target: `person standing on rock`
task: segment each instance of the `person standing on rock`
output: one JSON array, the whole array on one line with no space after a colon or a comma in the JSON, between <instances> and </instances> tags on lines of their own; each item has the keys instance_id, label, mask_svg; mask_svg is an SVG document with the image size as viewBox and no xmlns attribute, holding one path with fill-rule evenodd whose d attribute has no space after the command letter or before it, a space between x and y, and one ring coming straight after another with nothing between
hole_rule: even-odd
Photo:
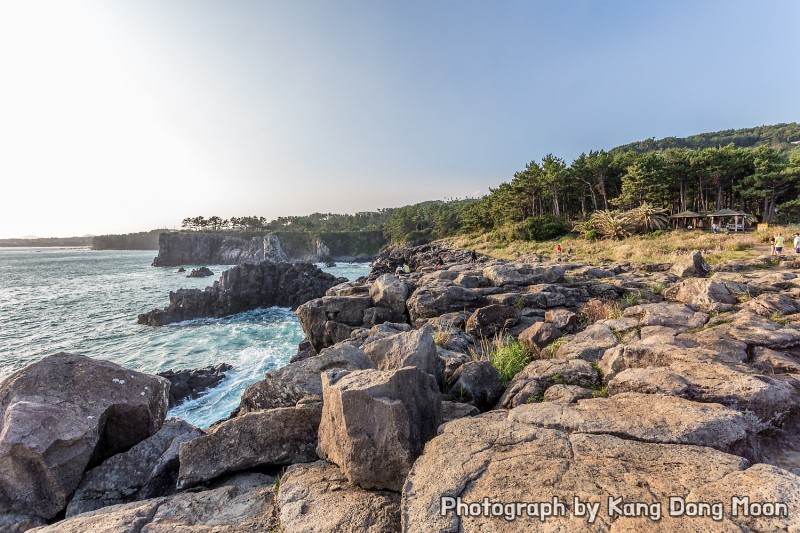
<instances>
[{"instance_id":1,"label":"person standing on rock","mask_svg":"<svg viewBox=\"0 0 800 533\"><path fill-rule=\"evenodd\" d=\"M770 239L771 251L771 256L775 256L776 254L776 249L775 251L776 246L775 244L776 240L776 236L773 235Z\"/></svg>"},{"instance_id":2,"label":"person standing on rock","mask_svg":"<svg viewBox=\"0 0 800 533\"><path fill-rule=\"evenodd\" d=\"M796 233L794 239L793 244L795 251L796 254L800 254L800 233Z\"/></svg>"},{"instance_id":3,"label":"person standing on rock","mask_svg":"<svg viewBox=\"0 0 800 533\"><path fill-rule=\"evenodd\" d=\"M472 250L469 255L470 263L476 263L477 261L477 255L475 251L476 250Z\"/></svg>"},{"instance_id":4,"label":"person standing on rock","mask_svg":"<svg viewBox=\"0 0 800 533\"><path fill-rule=\"evenodd\" d=\"M441 255L439 255L436 262L436 269L440 269L444 267L444 262Z\"/></svg>"},{"instance_id":5,"label":"person standing on rock","mask_svg":"<svg viewBox=\"0 0 800 533\"><path fill-rule=\"evenodd\" d=\"M562 247L560 243L559 243L556 248L556 260L560 262L561 261L562 253Z\"/></svg>"}]
</instances>

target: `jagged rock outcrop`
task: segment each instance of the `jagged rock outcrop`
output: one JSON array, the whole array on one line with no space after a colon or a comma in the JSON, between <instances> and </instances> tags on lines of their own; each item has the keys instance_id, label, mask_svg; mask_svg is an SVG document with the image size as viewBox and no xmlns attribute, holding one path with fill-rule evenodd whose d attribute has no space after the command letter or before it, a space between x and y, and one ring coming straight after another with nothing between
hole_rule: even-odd
<instances>
[{"instance_id":1,"label":"jagged rock outcrop","mask_svg":"<svg viewBox=\"0 0 800 533\"><path fill-rule=\"evenodd\" d=\"M321 411L320 403L310 403L296 407L279 408L245 414L225 421L211 428L206 435L184 443L180 448L180 467L177 484L179 488L185 489L221 476L249 468L270 465L282 465L316 460L317 434Z\"/></svg>"},{"instance_id":2,"label":"jagged rock outcrop","mask_svg":"<svg viewBox=\"0 0 800 533\"><path fill-rule=\"evenodd\" d=\"M201 268L194 269L186 276L189 278L199 278L212 276L215 274L209 268L205 267L199 267Z\"/></svg>"},{"instance_id":3,"label":"jagged rock outcrop","mask_svg":"<svg viewBox=\"0 0 800 533\"><path fill-rule=\"evenodd\" d=\"M312 463L291 465L282 476L277 498L280 509L280 520L283 533L325 533L337 531L355 531L371 533L395 533L400 530L400 496L397 492L385 491L370 491L349 483L338 467L322 461Z\"/></svg>"},{"instance_id":4,"label":"jagged rock outcrop","mask_svg":"<svg viewBox=\"0 0 800 533\"><path fill-rule=\"evenodd\" d=\"M198 369L174 370L169 370L156 374L169 380L171 385L169 391L169 409L184 401L196 398L208 389L215 386L224 379L226 372L232 369L232 366L226 363L219 363L219 364Z\"/></svg>"},{"instance_id":5,"label":"jagged rock outcrop","mask_svg":"<svg viewBox=\"0 0 800 533\"><path fill-rule=\"evenodd\" d=\"M670 272L680 277L706 277L712 270L710 266L705 260L700 251L695 251L690 255L680 260L673 264Z\"/></svg>"},{"instance_id":6,"label":"jagged rock outcrop","mask_svg":"<svg viewBox=\"0 0 800 533\"><path fill-rule=\"evenodd\" d=\"M277 306L295 308L308 301L322 296L331 287L343 280L323 272L316 265L305 263L279 263L263 262L258 264L245 264L236 266L224 272L218 281L211 286L202 291L198 289L181 289L169 294L170 304L162 310L154 310L138 316L138 324L157 326L192 319L207 317L218 318L261 307Z\"/></svg>"},{"instance_id":7,"label":"jagged rock outcrop","mask_svg":"<svg viewBox=\"0 0 800 533\"><path fill-rule=\"evenodd\" d=\"M325 348L347 339L354 329L365 326L365 312L374 306L372 299L367 296L323 296L306 302L297 308L296 313L304 332L313 347L318 353Z\"/></svg>"},{"instance_id":8,"label":"jagged rock outcrop","mask_svg":"<svg viewBox=\"0 0 800 533\"><path fill-rule=\"evenodd\" d=\"M168 419L155 434L139 443L126 452L115 455L85 474L74 494L66 510L67 517L109 506L173 494L176 489L179 458L178 454L180 445L203 435L202 431L179 419Z\"/></svg>"},{"instance_id":9,"label":"jagged rock outcrop","mask_svg":"<svg viewBox=\"0 0 800 533\"><path fill-rule=\"evenodd\" d=\"M504 305L496 304L492 304L487 306L476 309L466 322L465 329L466 332L476 338L491 338L500 333L516 325L519 320L519 314L514 308Z\"/></svg>"},{"instance_id":10,"label":"jagged rock outcrop","mask_svg":"<svg viewBox=\"0 0 800 533\"><path fill-rule=\"evenodd\" d=\"M445 243L438 242L418 245L410 245L390 247L384 249L377 255L371 264L372 271L369 278L373 279L384 274L393 274L398 266L402 267L404 264L408 264L412 271L417 272L434 270L438 259L441 258L445 266L470 264L471 260L470 251L453 248ZM478 266L492 260L484 255L475 253Z\"/></svg>"},{"instance_id":11,"label":"jagged rock outcrop","mask_svg":"<svg viewBox=\"0 0 800 533\"><path fill-rule=\"evenodd\" d=\"M441 421L441 396L434 377L414 366L392 371L365 370L352 372L330 371L323 374L323 409L319 432L318 455L338 465L349 481L364 488L400 491L413 462L421 453L426 442L434 436Z\"/></svg>"},{"instance_id":12,"label":"jagged rock outcrop","mask_svg":"<svg viewBox=\"0 0 800 533\"><path fill-rule=\"evenodd\" d=\"M59 353L47 357L15 373L0 385L0 497L0 515L18 515L51 519L66 507L69 497L80 482L85 470L98 464L112 455L124 451L153 434L162 426L166 413L169 381L126 369L114 363L66 353Z\"/></svg>"},{"instance_id":13,"label":"jagged rock outcrop","mask_svg":"<svg viewBox=\"0 0 800 533\"><path fill-rule=\"evenodd\" d=\"M405 282L390 274L386 274L378 277L370 286L369 293L376 307L388 309L391 313L387 321L396 322L407 322L407 317L406 300L408 296L409 292L408 286Z\"/></svg>"},{"instance_id":14,"label":"jagged rock outcrop","mask_svg":"<svg viewBox=\"0 0 800 533\"><path fill-rule=\"evenodd\" d=\"M437 378L441 382L443 369L433 338L433 330L429 325L420 329L404 332L377 334L370 335L361 346L362 349L379 370L398 370L403 367L414 366Z\"/></svg>"}]
</instances>

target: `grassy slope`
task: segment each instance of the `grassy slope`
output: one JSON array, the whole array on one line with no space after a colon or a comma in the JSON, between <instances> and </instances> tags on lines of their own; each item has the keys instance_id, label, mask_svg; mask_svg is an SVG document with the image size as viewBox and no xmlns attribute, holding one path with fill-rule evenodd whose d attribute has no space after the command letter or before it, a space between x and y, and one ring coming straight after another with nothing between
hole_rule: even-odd
<instances>
[{"instance_id":1,"label":"grassy slope","mask_svg":"<svg viewBox=\"0 0 800 533\"><path fill-rule=\"evenodd\" d=\"M575 260L597 263L606 261L648 263L672 262L682 253L692 250L700 250L711 264L731 260L757 257L769 251L763 244L772 232L782 231L789 245L792 236L800 230L799 226L787 226L773 229L764 235L751 232L741 234L715 235L705 231L670 231L661 236L636 236L620 241L605 240L590 242L572 234L555 240L540 242L528 242L516 241L508 243L493 241L490 234L459 236L446 241L461 249L472 249L492 257L508 259L520 259L533 255L539 255L546 259L555 257L555 246L560 243L565 253L568 246L572 247Z\"/></svg>"}]
</instances>

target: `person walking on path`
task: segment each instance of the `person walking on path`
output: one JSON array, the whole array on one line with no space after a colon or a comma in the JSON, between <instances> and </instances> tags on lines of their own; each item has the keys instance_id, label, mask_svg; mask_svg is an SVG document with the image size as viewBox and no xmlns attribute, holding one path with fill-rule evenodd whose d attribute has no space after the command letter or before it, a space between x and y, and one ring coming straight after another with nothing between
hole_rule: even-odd
<instances>
[{"instance_id":1,"label":"person walking on path","mask_svg":"<svg viewBox=\"0 0 800 533\"><path fill-rule=\"evenodd\" d=\"M562 256L562 247L560 243L559 243L556 248L556 258L560 263Z\"/></svg>"},{"instance_id":2,"label":"person walking on path","mask_svg":"<svg viewBox=\"0 0 800 533\"><path fill-rule=\"evenodd\" d=\"M782 234L783 233L778 233L775 239L774 249L777 254L782 256L783 254L783 249L785 244L785 240Z\"/></svg>"},{"instance_id":3,"label":"person walking on path","mask_svg":"<svg viewBox=\"0 0 800 533\"><path fill-rule=\"evenodd\" d=\"M771 252L770 254L771 256L775 256L776 255L775 244L776 240L776 236L774 234L770 239Z\"/></svg>"}]
</instances>

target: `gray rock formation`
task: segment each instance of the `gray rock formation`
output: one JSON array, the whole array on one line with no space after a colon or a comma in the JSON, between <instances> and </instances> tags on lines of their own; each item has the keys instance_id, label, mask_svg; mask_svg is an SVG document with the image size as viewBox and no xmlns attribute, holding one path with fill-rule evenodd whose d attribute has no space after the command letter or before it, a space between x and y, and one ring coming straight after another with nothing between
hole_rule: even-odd
<instances>
[{"instance_id":1,"label":"gray rock formation","mask_svg":"<svg viewBox=\"0 0 800 533\"><path fill-rule=\"evenodd\" d=\"M516 325L519 320L519 313L513 308L505 305L494 304L476 309L466 322L465 331L470 335L477 338L491 338L500 333Z\"/></svg>"},{"instance_id":2,"label":"gray rock formation","mask_svg":"<svg viewBox=\"0 0 800 533\"><path fill-rule=\"evenodd\" d=\"M78 515L52 525L34 530L38 533L146 533L189 532L238 533L244 531L255 531L262 532L275 531L278 526L274 497L274 478L259 474L248 474L229 479L220 487L200 492L186 492L167 497L156 498L103 508Z\"/></svg>"},{"instance_id":3,"label":"gray rock formation","mask_svg":"<svg viewBox=\"0 0 800 533\"><path fill-rule=\"evenodd\" d=\"M322 461L293 465L287 469L282 478L277 498L280 509L280 520L283 533L325 533L339 531L377 533L395 533L400 530L400 495L395 492L366 490L349 483L338 467Z\"/></svg>"},{"instance_id":4,"label":"gray rock formation","mask_svg":"<svg viewBox=\"0 0 800 533\"><path fill-rule=\"evenodd\" d=\"M213 271L206 267L201 267L192 270L186 277L189 278L199 278L212 276L214 275Z\"/></svg>"},{"instance_id":5,"label":"gray rock formation","mask_svg":"<svg viewBox=\"0 0 800 533\"><path fill-rule=\"evenodd\" d=\"M297 308L296 313L304 332L314 348L318 353L325 348L347 339L355 328L362 327L365 321L365 312L374 305L372 299L367 296L324 296L305 302Z\"/></svg>"},{"instance_id":6,"label":"gray rock formation","mask_svg":"<svg viewBox=\"0 0 800 533\"><path fill-rule=\"evenodd\" d=\"M180 448L180 466L178 478L178 488L185 489L221 476L249 468L268 465L282 465L316 460L317 434L321 411L321 405L312 403L296 407L280 408L250 413L232 418L212 427L206 435L184 443Z\"/></svg>"},{"instance_id":7,"label":"gray rock formation","mask_svg":"<svg viewBox=\"0 0 800 533\"><path fill-rule=\"evenodd\" d=\"M409 292L408 285L403 281L390 274L385 274L377 278L370 286L369 293L376 307L388 309L391 313L389 319L384 321L399 322L406 322L408 318L407 315L406 302Z\"/></svg>"},{"instance_id":8,"label":"gray rock formation","mask_svg":"<svg viewBox=\"0 0 800 533\"><path fill-rule=\"evenodd\" d=\"M134 446L126 452L115 455L85 474L68 505L66 513L67 517L109 506L156 497L170 495L175 493L179 459L178 454L180 445L202 435L202 431L181 420L175 419L168 419L158 432Z\"/></svg>"},{"instance_id":9,"label":"gray rock formation","mask_svg":"<svg viewBox=\"0 0 800 533\"><path fill-rule=\"evenodd\" d=\"M233 368L228 363L220 363L215 366L209 366L204 368L180 370L177 371L169 370L156 374L169 380L171 385L169 391L169 409L186 400L196 398L208 389L214 387L225 377L225 373Z\"/></svg>"},{"instance_id":10,"label":"gray rock formation","mask_svg":"<svg viewBox=\"0 0 800 533\"><path fill-rule=\"evenodd\" d=\"M546 360L536 360L530 363L511 380L498 403L498 407L511 408L536 401L541 401L545 393L552 385L573 385L583 387L597 387L600 381L597 371L586 361L579 359L568 360L548 359Z\"/></svg>"},{"instance_id":11,"label":"gray rock formation","mask_svg":"<svg viewBox=\"0 0 800 533\"><path fill-rule=\"evenodd\" d=\"M427 444L424 454L415 462L404 486L401 512L404 532L453 531L475 532L487 531L525 532L543 529L541 513L530 517L524 512L511 522L500 516L457 516L453 507L458 502L480 504L486 497L492 502L553 502L554 497L565 506L564 514L545 516L545 526L555 531L612 531L755 530L762 531L789 530L800 526L800 517L794 513L776 517L732 516L726 511L718 522L711 517L672 517L666 512L670 496L682 497L689 501L722 502L730 503L732 495L750 495L751 500L783 502L791 509L800 507L800 477L781 469L761 464L751 465L746 459L703 446L646 442L604 434L569 433L528 423L512 415L501 411L455 420L445 425L441 434ZM658 522L647 516L631 517L609 515L609 497L631 502L662 503ZM594 524L589 526L588 515L575 513L574 499L599 503ZM642 424L650 423L658 413L652 413Z\"/></svg>"},{"instance_id":12,"label":"gray rock formation","mask_svg":"<svg viewBox=\"0 0 800 533\"><path fill-rule=\"evenodd\" d=\"M261 307L277 306L295 308L311 299L320 297L331 287L342 280L324 272L314 265L306 263L295 264L262 262L258 264L243 264L224 271L220 279L211 286L202 291L198 289L181 289L169 294L170 304L162 310L154 310L138 316L138 324L157 326L192 319L207 317L218 318Z\"/></svg>"},{"instance_id":13,"label":"gray rock formation","mask_svg":"<svg viewBox=\"0 0 800 533\"><path fill-rule=\"evenodd\" d=\"M320 355L307 358L287 365L274 372L267 373L265 379L248 386L242 396L239 406L233 416L238 416L251 412L280 407L294 407L303 397L322 398L322 373L330 369L353 370L375 369L375 366L363 351L351 345L341 344L322 351Z\"/></svg>"},{"instance_id":14,"label":"gray rock formation","mask_svg":"<svg viewBox=\"0 0 800 533\"><path fill-rule=\"evenodd\" d=\"M319 431L318 455L338 465L349 481L364 488L384 489L400 491L413 462L421 453L426 442L435 435L441 420L441 396L433 376L415 367L407 367L394 371L367 370L354 372L332 371L323 374L323 411Z\"/></svg>"},{"instance_id":15,"label":"gray rock formation","mask_svg":"<svg viewBox=\"0 0 800 533\"><path fill-rule=\"evenodd\" d=\"M469 361L458 367L450 378L447 383L448 396L455 401L470 404L482 411L492 408L503 391L498 372L489 361Z\"/></svg>"},{"instance_id":16,"label":"gray rock formation","mask_svg":"<svg viewBox=\"0 0 800 533\"><path fill-rule=\"evenodd\" d=\"M264 248L262 240L257 238L246 239L238 236L210 233L162 233L159 237L159 250L158 255L153 262L153 267L207 264L221 264L225 265L247 263L257 263L264 260Z\"/></svg>"},{"instance_id":17,"label":"gray rock formation","mask_svg":"<svg viewBox=\"0 0 800 533\"><path fill-rule=\"evenodd\" d=\"M710 266L703 257L700 251L694 251L692 254L675 263L670 270L671 273L681 277L706 277L712 270Z\"/></svg>"},{"instance_id":18,"label":"gray rock formation","mask_svg":"<svg viewBox=\"0 0 800 533\"><path fill-rule=\"evenodd\" d=\"M417 330L379 335L372 335L366 339L361 348L379 370L397 370L403 367L414 366L435 377L441 383L443 370L433 338L433 327L426 326Z\"/></svg>"},{"instance_id":19,"label":"gray rock formation","mask_svg":"<svg viewBox=\"0 0 800 533\"><path fill-rule=\"evenodd\" d=\"M168 380L129 370L113 363L60 352L45 358L15 373L0 385L0 473L0 514L18 514L50 519L65 508L69 497L78 485L86 469L93 467L112 455L124 451L153 434L161 427L166 415Z\"/></svg>"}]
</instances>

